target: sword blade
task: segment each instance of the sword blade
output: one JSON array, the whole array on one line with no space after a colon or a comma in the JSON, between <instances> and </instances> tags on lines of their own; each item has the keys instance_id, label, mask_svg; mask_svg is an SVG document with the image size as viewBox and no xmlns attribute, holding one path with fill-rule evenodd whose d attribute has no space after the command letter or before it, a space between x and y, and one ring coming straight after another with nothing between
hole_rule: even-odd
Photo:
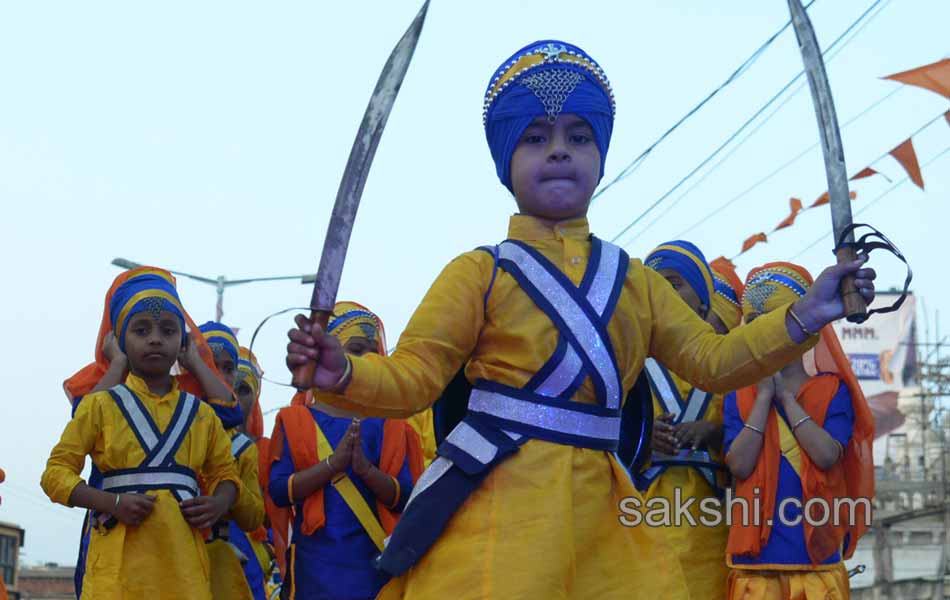
<instances>
[{"instance_id":1,"label":"sword blade","mask_svg":"<svg viewBox=\"0 0 950 600\"><path fill-rule=\"evenodd\" d=\"M340 184L327 230L310 305L312 310L331 312L335 303L350 238L363 189L379 142L394 103L411 61L417 43L421 33L429 4L427 0L391 53L380 75L373 93L369 101L350 153Z\"/></svg>"},{"instance_id":2,"label":"sword blade","mask_svg":"<svg viewBox=\"0 0 950 600\"><path fill-rule=\"evenodd\" d=\"M852 213L849 193L847 173L837 117L824 64L811 21L799 0L788 0L793 25L800 49L817 117L825 165L832 221L836 245L840 240L841 232L852 223ZM844 242L854 242L854 236L850 232Z\"/></svg>"}]
</instances>

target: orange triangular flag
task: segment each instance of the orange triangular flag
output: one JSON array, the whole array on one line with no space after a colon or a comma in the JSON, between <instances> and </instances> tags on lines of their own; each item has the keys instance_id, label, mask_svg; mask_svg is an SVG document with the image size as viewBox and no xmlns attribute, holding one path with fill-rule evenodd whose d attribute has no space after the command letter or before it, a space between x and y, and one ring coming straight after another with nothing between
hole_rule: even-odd
<instances>
[{"instance_id":1,"label":"orange triangular flag","mask_svg":"<svg viewBox=\"0 0 950 600\"><path fill-rule=\"evenodd\" d=\"M798 214L802 209L802 203L800 199L794 197L790 199L790 214L777 225L773 231L777 231L790 226L794 223Z\"/></svg>"},{"instance_id":2,"label":"orange triangular flag","mask_svg":"<svg viewBox=\"0 0 950 600\"><path fill-rule=\"evenodd\" d=\"M858 173L851 177L850 180L852 181L872 176L873 175L878 174L878 171L870 167L866 167Z\"/></svg>"},{"instance_id":3,"label":"orange triangular flag","mask_svg":"<svg viewBox=\"0 0 950 600\"><path fill-rule=\"evenodd\" d=\"M742 245L742 250L740 254L746 252L758 243L761 242L767 242L767 238L766 234L761 232L751 236L744 241Z\"/></svg>"},{"instance_id":4,"label":"orange triangular flag","mask_svg":"<svg viewBox=\"0 0 950 600\"><path fill-rule=\"evenodd\" d=\"M709 266L714 270L720 272L732 270L733 272L736 268L735 264L730 260L724 256L720 256L712 261Z\"/></svg>"},{"instance_id":5,"label":"orange triangular flag","mask_svg":"<svg viewBox=\"0 0 950 600\"><path fill-rule=\"evenodd\" d=\"M910 85L914 85L932 91L950 99L950 59L944 59L937 62L910 70L890 75L883 78Z\"/></svg>"},{"instance_id":6,"label":"orange triangular flag","mask_svg":"<svg viewBox=\"0 0 950 600\"><path fill-rule=\"evenodd\" d=\"M830 203L830 198L828 193L826 190L811 206L810 204L809 208L813 208ZM855 191L850 191L849 196L852 201L856 198L857 194Z\"/></svg>"},{"instance_id":7,"label":"orange triangular flag","mask_svg":"<svg viewBox=\"0 0 950 600\"><path fill-rule=\"evenodd\" d=\"M905 170L908 176L919 188L924 189L924 184L916 155L911 138L909 138L888 153L897 160Z\"/></svg>"}]
</instances>

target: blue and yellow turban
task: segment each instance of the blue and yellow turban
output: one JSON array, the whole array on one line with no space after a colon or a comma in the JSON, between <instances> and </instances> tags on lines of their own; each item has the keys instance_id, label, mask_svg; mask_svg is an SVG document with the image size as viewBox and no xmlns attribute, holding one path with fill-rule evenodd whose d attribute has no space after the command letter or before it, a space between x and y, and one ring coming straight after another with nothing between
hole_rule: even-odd
<instances>
[{"instance_id":1,"label":"blue and yellow turban","mask_svg":"<svg viewBox=\"0 0 950 600\"><path fill-rule=\"evenodd\" d=\"M556 40L542 40L522 48L502 64L493 75L486 91L483 110L483 121L488 142L499 179L511 192L510 162L519 139L528 126L535 118L546 116L553 122L560 113L573 113L584 119L591 126L601 157L600 177L602 177L613 126L615 106L612 88L603 71L591 57L578 47Z\"/></svg>"},{"instance_id":2,"label":"blue and yellow turban","mask_svg":"<svg viewBox=\"0 0 950 600\"><path fill-rule=\"evenodd\" d=\"M752 270L748 275L742 298L743 314L747 323L756 317L787 305L804 296L814 281L805 267L785 262L772 262Z\"/></svg>"},{"instance_id":3,"label":"blue and yellow turban","mask_svg":"<svg viewBox=\"0 0 950 600\"><path fill-rule=\"evenodd\" d=\"M260 397L262 371L253 353L247 348L243 346L239 348L239 359L237 365L237 369L242 375L243 379L253 390L256 398Z\"/></svg>"},{"instance_id":4,"label":"blue and yellow turban","mask_svg":"<svg viewBox=\"0 0 950 600\"><path fill-rule=\"evenodd\" d=\"M343 344L353 337L363 337L376 344L379 354L385 355L387 351L386 347L385 330L380 318L364 306L354 302L342 301L335 304L333 313L328 323L327 332L337 338Z\"/></svg>"},{"instance_id":5,"label":"blue and yellow turban","mask_svg":"<svg viewBox=\"0 0 950 600\"><path fill-rule=\"evenodd\" d=\"M127 326L132 316L147 311L156 316L164 310L173 313L179 321L183 341L186 334L184 312L173 279L167 273L157 270L151 270L129 279L116 289L110 301L109 307L111 323L121 350L125 352L125 335Z\"/></svg>"},{"instance_id":6,"label":"blue and yellow turban","mask_svg":"<svg viewBox=\"0 0 950 600\"><path fill-rule=\"evenodd\" d=\"M235 365L238 365L239 359L238 343L235 335L229 327L221 323L209 321L199 327L199 329L211 348L213 352L224 351L231 357Z\"/></svg>"},{"instance_id":7,"label":"blue and yellow turban","mask_svg":"<svg viewBox=\"0 0 950 600\"><path fill-rule=\"evenodd\" d=\"M654 270L670 269L675 271L686 280L706 308L705 318L711 305L711 299L714 292L713 273L703 254L696 246L689 242L680 240L675 240L663 244L654 249L647 257L645 261L646 266Z\"/></svg>"}]
</instances>

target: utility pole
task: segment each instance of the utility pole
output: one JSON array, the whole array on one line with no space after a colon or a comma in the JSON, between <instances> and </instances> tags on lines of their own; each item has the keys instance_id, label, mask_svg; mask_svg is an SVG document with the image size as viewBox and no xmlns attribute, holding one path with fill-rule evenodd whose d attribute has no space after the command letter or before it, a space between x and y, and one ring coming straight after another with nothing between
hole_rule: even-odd
<instances>
[{"instance_id":1,"label":"utility pole","mask_svg":"<svg viewBox=\"0 0 950 600\"><path fill-rule=\"evenodd\" d=\"M229 279L220 275L215 278L200 276L182 272L168 270L172 274L184 277L203 283L215 286L216 294L215 321L221 322L223 315L223 301L225 288L232 286L255 282L289 280L299 280L303 283L313 282L315 276L311 274L288 276L278 276L242 279ZM143 266L142 264L122 258L117 258L112 261L113 265L126 269L133 269Z\"/></svg>"}]
</instances>

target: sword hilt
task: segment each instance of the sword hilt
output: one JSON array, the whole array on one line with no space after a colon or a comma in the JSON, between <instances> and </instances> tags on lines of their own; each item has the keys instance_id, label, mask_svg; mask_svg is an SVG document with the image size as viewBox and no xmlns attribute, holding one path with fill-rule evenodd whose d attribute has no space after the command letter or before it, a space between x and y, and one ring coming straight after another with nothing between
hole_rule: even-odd
<instances>
[{"instance_id":1,"label":"sword hilt","mask_svg":"<svg viewBox=\"0 0 950 600\"><path fill-rule=\"evenodd\" d=\"M292 385L299 390L307 390L313 387L313 382L316 366L316 361L310 361L305 364L298 366L293 372ZM330 311L314 310L311 313L309 318L311 325L319 326L321 332L325 332L331 315Z\"/></svg>"},{"instance_id":2,"label":"sword hilt","mask_svg":"<svg viewBox=\"0 0 950 600\"><path fill-rule=\"evenodd\" d=\"M866 302L855 284L855 279L854 275L848 275L841 279L840 286L840 292L842 299L846 318L849 322L858 323L864 322L867 318L868 314ZM857 259L856 250L853 245L842 245L835 252L838 264L852 262Z\"/></svg>"}]
</instances>

